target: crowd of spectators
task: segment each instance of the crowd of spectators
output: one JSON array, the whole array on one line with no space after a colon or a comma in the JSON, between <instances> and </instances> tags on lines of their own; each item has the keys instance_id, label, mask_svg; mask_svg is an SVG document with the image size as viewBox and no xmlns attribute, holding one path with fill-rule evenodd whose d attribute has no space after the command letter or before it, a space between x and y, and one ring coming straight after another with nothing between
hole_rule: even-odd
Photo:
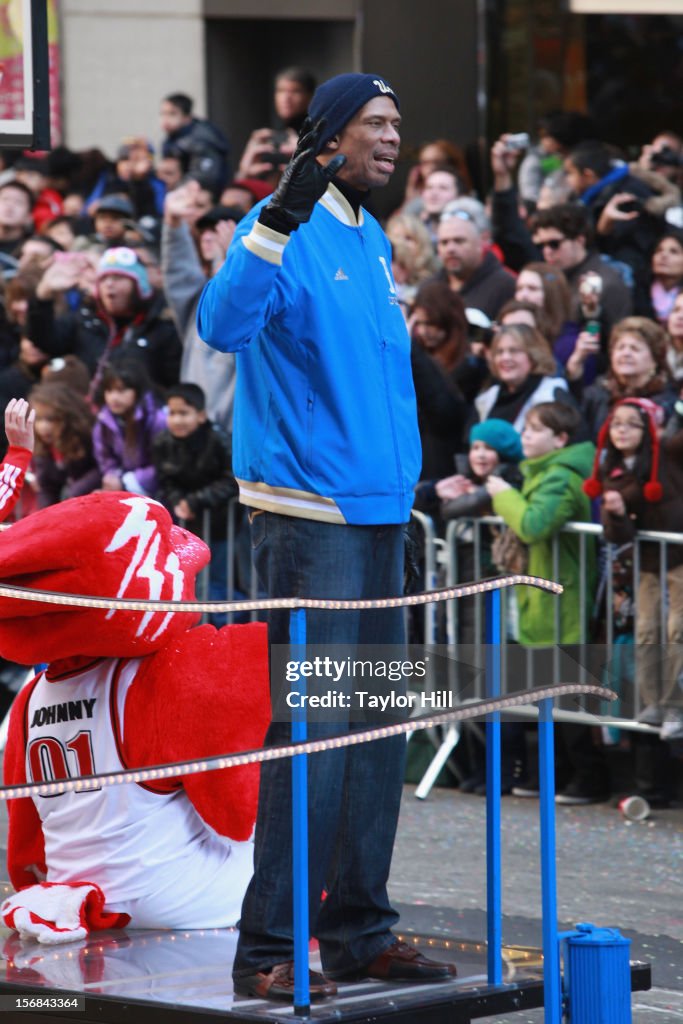
<instances>
[{"instance_id":1,"label":"crowd of spectators","mask_svg":"<svg viewBox=\"0 0 683 1024\"><path fill-rule=\"evenodd\" d=\"M667 800L671 757L680 756L683 737L683 676L679 665L683 627L677 589L680 548L670 537L681 532L679 473L683 304L683 140L671 131L658 134L634 161L597 138L587 117L558 113L543 120L536 143L506 133L491 146L492 188L488 195L476 197L465 186L443 205L434 230L433 196L428 188L440 168L431 164L411 176L405 206L388 223L399 225L397 280L412 337L414 374L423 443L423 472L415 503L442 524L458 518L458 563L475 573L525 567L545 552L545 576L553 575L548 542L556 537L563 585L560 622L572 621L575 630L555 636L551 613L532 616L527 598L519 597L508 635L528 652L553 643L598 642L605 639L607 622L615 627L609 638L625 645L635 642L634 655L615 659L614 683L631 712L661 732L634 740L637 786L654 802ZM577 804L605 798L610 788L599 736L578 728L564 732L557 766L560 802ZM522 481L510 486L495 468L486 473L463 461L473 439L480 458L482 424L499 440L510 425L523 441ZM579 538L562 533L560 524L579 520L601 522L606 540L617 546L616 579L608 579L603 547L590 542L582 576ZM435 275L407 273L403 238L419 239L418 224L434 231L433 251L442 265ZM472 533L463 520L494 512L504 517L506 528L485 530L477 564L473 561ZM536 794L538 779L516 778L507 759L507 788L518 795ZM671 541L661 552L656 542L633 545L637 529L666 531ZM580 516L568 501L578 479L592 500ZM460 616L460 639L476 641L470 615ZM634 438L622 443L622 418L634 420ZM614 435L624 457L610 460L608 440ZM464 781L465 788L483 791L477 774ZM593 476L588 471L587 453L598 447ZM444 157L442 168L454 176L455 159ZM556 426L569 421L562 409L574 412L572 430ZM600 582L588 569L597 554ZM420 267L428 266L428 254L420 244ZM429 199L420 205L416 180ZM546 448L535 445L540 432Z\"/></svg>"},{"instance_id":2,"label":"crowd of spectators","mask_svg":"<svg viewBox=\"0 0 683 1024\"><path fill-rule=\"evenodd\" d=\"M230 469L230 442L235 375L234 356L207 347L198 336L194 314L204 283L220 269L240 217L271 192L291 154L316 83L307 71L289 67L275 78L273 125L254 130L238 160L215 125L194 116L191 98L176 92L160 101L160 146L141 136L123 139L112 161L96 149L76 154L61 146L44 155L4 153L0 181L0 407L11 398L27 398L35 410L36 448L21 513L98 488L127 490L159 497L179 520L200 532L208 509L217 562L225 560L224 508L236 492ZM656 433L675 433L683 407L683 140L671 130L648 140L635 160L595 137L595 129L583 114L561 113L544 118L535 141L504 134L490 148L492 190L475 195L466 161L456 143L440 138L424 144L407 176L404 199L385 224L393 249L393 277L412 340L413 368L423 446L423 473L415 502L434 516L440 528L463 511L462 495L487 487L485 474L455 472L475 439L479 453L487 443L475 432L481 423L505 424L522 437L534 407L559 403L577 414L561 445L605 443L605 431L624 400L645 401ZM647 720L661 728L669 757L683 738L683 679L662 678L658 692L650 665L643 701ZM591 515L605 523L608 537L624 538L621 519L647 525L641 490L650 478L651 464L630 454L624 466L635 481L631 504L595 497ZM612 588L609 583L586 594L593 639L600 637ZM672 599L668 615L668 644L683 643L683 614ZM651 622L652 584L638 596L639 615ZM665 800L666 786L654 776L642 788ZM212 576L212 597L224 595L225 574ZM671 544L668 578L675 581L678 558ZM476 508L496 507L495 486ZM565 422L561 413L544 413L549 423ZM677 472L666 472L665 490L675 485ZM623 630L640 636L630 616ZM634 596L628 580L618 593ZM667 458L680 460L675 442ZM529 486L515 477L520 495Z\"/></svg>"}]
</instances>

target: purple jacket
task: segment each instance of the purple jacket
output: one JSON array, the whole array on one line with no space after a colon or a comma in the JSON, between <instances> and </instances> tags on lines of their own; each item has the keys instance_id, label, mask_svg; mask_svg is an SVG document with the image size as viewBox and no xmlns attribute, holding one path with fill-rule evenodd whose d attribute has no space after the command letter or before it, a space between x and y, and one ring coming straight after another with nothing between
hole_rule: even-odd
<instances>
[{"instance_id":1,"label":"purple jacket","mask_svg":"<svg viewBox=\"0 0 683 1024\"><path fill-rule=\"evenodd\" d=\"M132 446L126 448L123 424L104 406L99 413L93 429L94 454L102 475L114 473L122 477L124 489L153 496L156 488L156 475L152 460L152 440L166 425L166 412L157 406L151 394L146 392L134 410L135 440Z\"/></svg>"}]
</instances>

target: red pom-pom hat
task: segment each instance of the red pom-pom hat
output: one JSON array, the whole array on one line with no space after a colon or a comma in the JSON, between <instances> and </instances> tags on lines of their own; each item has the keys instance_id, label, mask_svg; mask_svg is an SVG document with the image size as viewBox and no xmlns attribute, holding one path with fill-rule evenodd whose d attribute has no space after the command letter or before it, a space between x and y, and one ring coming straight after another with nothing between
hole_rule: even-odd
<instances>
[{"instance_id":1,"label":"red pom-pom hat","mask_svg":"<svg viewBox=\"0 0 683 1024\"><path fill-rule=\"evenodd\" d=\"M643 493L646 500L653 503L659 502L663 496L663 489L659 480L660 442L657 429L662 417L662 408L648 398L626 398L617 402L601 427L598 436L595 457L591 477L583 483L583 489L587 496L592 499L599 497L603 491L603 486L598 475L601 456L608 437L612 418L617 408L626 405L633 405L642 410L646 415L652 450L652 460L649 481L644 485Z\"/></svg>"}]
</instances>

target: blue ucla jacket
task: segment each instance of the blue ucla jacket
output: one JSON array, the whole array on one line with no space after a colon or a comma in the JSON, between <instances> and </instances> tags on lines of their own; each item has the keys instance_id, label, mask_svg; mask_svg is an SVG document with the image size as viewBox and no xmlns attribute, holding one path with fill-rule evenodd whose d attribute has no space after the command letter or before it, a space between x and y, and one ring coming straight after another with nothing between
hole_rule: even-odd
<instances>
[{"instance_id":1,"label":"blue ucla jacket","mask_svg":"<svg viewBox=\"0 0 683 1024\"><path fill-rule=\"evenodd\" d=\"M316 206L309 222L287 237L258 223L259 204L239 225L222 269L204 288L196 317L200 336L215 349L236 352L237 376L233 436L233 466L244 505L290 515L347 524L394 524L408 521L421 460L408 334L392 280L390 246L377 220L361 209L358 220L342 193L332 184Z\"/></svg>"}]
</instances>

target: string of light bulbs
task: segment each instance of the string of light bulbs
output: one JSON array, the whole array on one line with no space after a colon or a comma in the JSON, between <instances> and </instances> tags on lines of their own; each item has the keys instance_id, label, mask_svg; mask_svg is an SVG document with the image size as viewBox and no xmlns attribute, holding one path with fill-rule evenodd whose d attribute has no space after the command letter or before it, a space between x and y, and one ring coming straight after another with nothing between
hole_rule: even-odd
<instances>
[{"instance_id":1,"label":"string of light bulbs","mask_svg":"<svg viewBox=\"0 0 683 1024\"><path fill-rule=\"evenodd\" d=\"M293 609L366 610L416 606L486 593L516 585L529 585L558 595L564 592L561 584L531 576L516 574L427 591L416 594L378 599L355 599L345 600L293 597L289 598L263 598L252 600L203 602L195 601L147 601L124 598L108 598L69 594L0 583L0 596L8 598L63 606L126 611L177 612L209 614L216 613L245 612L259 610Z\"/></svg>"},{"instance_id":2,"label":"string of light bulbs","mask_svg":"<svg viewBox=\"0 0 683 1024\"><path fill-rule=\"evenodd\" d=\"M439 725L481 717L514 707L569 695L586 695L598 697L602 700L616 700L617 694L607 688L585 684L568 683L536 688L516 694L473 702L459 708L384 726L352 732L317 740L311 740L188 761L171 763L50 782L32 783L0 788L0 801L35 796L51 797L70 792L87 792L107 786L156 781L292 757L304 754L315 754L326 750L343 748L434 727Z\"/></svg>"},{"instance_id":3,"label":"string of light bulbs","mask_svg":"<svg viewBox=\"0 0 683 1024\"><path fill-rule=\"evenodd\" d=\"M199 760L162 764L116 772L0 788L0 801L35 796L54 796L66 793L91 791L105 786L148 782L257 763L350 746L477 717L546 699L575 694L591 695L610 700L617 698L612 691L599 687L581 684L562 684L477 702L429 716L327 738L210 757ZM214 602L180 601L146 601L124 598L104 598L42 590L0 583L0 597L63 606L137 612L225 613L237 611L299 609L359 610L416 606L486 593L516 585L529 585L557 594L564 592L561 584L531 576L516 574L392 598L347 600L307 598L283 598Z\"/></svg>"}]
</instances>

